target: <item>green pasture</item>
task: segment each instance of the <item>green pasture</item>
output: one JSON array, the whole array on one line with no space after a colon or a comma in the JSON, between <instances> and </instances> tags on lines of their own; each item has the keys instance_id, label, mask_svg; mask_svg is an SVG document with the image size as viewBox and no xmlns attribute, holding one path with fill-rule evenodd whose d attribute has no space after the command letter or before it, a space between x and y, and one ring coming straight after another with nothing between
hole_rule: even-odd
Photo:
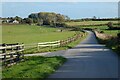
<instances>
[{"instance_id":1,"label":"green pasture","mask_svg":"<svg viewBox=\"0 0 120 80\"><path fill-rule=\"evenodd\" d=\"M66 22L66 24L70 26L74 26L87 25L92 25L103 24L107 24L109 22L118 23L118 21L82 21L78 22Z\"/></svg>"},{"instance_id":2,"label":"green pasture","mask_svg":"<svg viewBox=\"0 0 120 80\"><path fill-rule=\"evenodd\" d=\"M60 50L64 50L69 49L76 46L78 44L84 39L87 37L87 33L86 32L85 36L81 37L77 40L68 44L65 45L61 47L50 47L40 48L38 52L37 44L36 47L32 47L27 49L25 49L24 54L30 54L44 52L51 52ZM81 34L83 34L82 31ZM26 45L26 47L27 47L27 46Z\"/></svg>"},{"instance_id":3,"label":"green pasture","mask_svg":"<svg viewBox=\"0 0 120 80\"><path fill-rule=\"evenodd\" d=\"M77 44L76 41L71 43L72 44L68 44L62 47L52 47L40 48L40 49L38 52L37 43L44 42L46 42L60 40L65 40L69 37L72 37L75 33L76 35L76 31L73 31L69 29L55 28L50 27L46 26L42 26L28 25L4 25L2 26L3 30L2 28L2 34L3 32L2 37L3 43L24 43L25 45L25 49L24 53L27 54L29 54L41 52L48 52L60 50L67 49L72 47L78 44L78 41L79 43L81 39L84 39L82 38L77 40ZM63 31L61 32L57 30L59 30L62 29ZM81 31L80 34L83 34Z\"/></svg>"},{"instance_id":4,"label":"green pasture","mask_svg":"<svg viewBox=\"0 0 120 80\"><path fill-rule=\"evenodd\" d=\"M88 28L95 29L104 30L109 28L106 26L85 26L87 27L83 26L80 26L80 28ZM79 26L78 25L78 27L79 27Z\"/></svg>"},{"instance_id":5,"label":"green pasture","mask_svg":"<svg viewBox=\"0 0 120 80\"><path fill-rule=\"evenodd\" d=\"M59 28L43 27L43 26L27 25L3 25L2 28L2 43L23 43L25 44L36 43L49 41L53 41L65 39L69 37L74 35L75 33L75 31L62 30L64 31L62 32L58 31L59 29Z\"/></svg>"},{"instance_id":6,"label":"green pasture","mask_svg":"<svg viewBox=\"0 0 120 80\"><path fill-rule=\"evenodd\" d=\"M120 30L103 30L105 34L112 35L113 36L117 36L117 33L120 33Z\"/></svg>"},{"instance_id":7,"label":"green pasture","mask_svg":"<svg viewBox=\"0 0 120 80\"><path fill-rule=\"evenodd\" d=\"M107 26L88 26L84 27L80 26L80 28L87 28L96 29L100 31L102 31L106 34L114 36L117 36L117 33L120 33L120 30L109 30Z\"/></svg>"}]
</instances>

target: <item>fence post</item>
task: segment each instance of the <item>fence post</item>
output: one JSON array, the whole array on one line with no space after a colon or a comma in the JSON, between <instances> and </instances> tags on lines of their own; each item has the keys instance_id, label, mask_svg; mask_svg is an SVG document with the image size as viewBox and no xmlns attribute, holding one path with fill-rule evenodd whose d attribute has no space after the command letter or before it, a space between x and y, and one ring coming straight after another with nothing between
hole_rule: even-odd
<instances>
[{"instance_id":1,"label":"fence post","mask_svg":"<svg viewBox=\"0 0 120 80\"><path fill-rule=\"evenodd\" d=\"M68 45L68 40L69 39L65 40L65 47L67 43Z\"/></svg>"},{"instance_id":2,"label":"fence post","mask_svg":"<svg viewBox=\"0 0 120 80\"><path fill-rule=\"evenodd\" d=\"M62 47L62 40L60 40L60 47Z\"/></svg>"},{"instance_id":3,"label":"fence post","mask_svg":"<svg viewBox=\"0 0 120 80\"><path fill-rule=\"evenodd\" d=\"M24 61L24 44L22 43L21 49L23 49L22 52L22 58Z\"/></svg>"},{"instance_id":4,"label":"fence post","mask_svg":"<svg viewBox=\"0 0 120 80\"><path fill-rule=\"evenodd\" d=\"M60 40L60 47L62 47L62 40Z\"/></svg>"},{"instance_id":5,"label":"fence post","mask_svg":"<svg viewBox=\"0 0 120 80\"><path fill-rule=\"evenodd\" d=\"M3 65L7 66L5 65L7 65L6 62L6 48L4 49L2 49L2 53L4 54L3 63ZM6 46L5 42L3 45L2 43L2 47L6 47Z\"/></svg>"},{"instance_id":6,"label":"fence post","mask_svg":"<svg viewBox=\"0 0 120 80\"><path fill-rule=\"evenodd\" d=\"M10 65L12 65L13 61L13 53L8 54L10 55ZM15 48L11 48L11 52L15 51L14 50L14 49ZM12 47L12 45L10 46Z\"/></svg>"},{"instance_id":7,"label":"fence post","mask_svg":"<svg viewBox=\"0 0 120 80\"><path fill-rule=\"evenodd\" d=\"M16 55L17 53L16 59L16 63L19 62L20 58L20 56L19 52L20 46L17 46L16 48L17 50ZM19 45L18 42L17 45Z\"/></svg>"},{"instance_id":8,"label":"fence post","mask_svg":"<svg viewBox=\"0 0 120 80\"><path fill-rule=\"evenodd\" d=\"M38 50L39 52L39 42L37 45Z\"/></svg>"},{"instance_id":9,"label":"fence post","mask_svg":"<svg viewBox=\"0 0 120 80\"><path fill-rule=\"evenodd\" d=\"M2 53L6 53L6 48L4 49L2 49ZM2 43L2 47L6 47L6 46L5 42L3 45Z\"/></svg>"},{"instance_id":10,"label":"fence post","mask_svg":"<svg viewBox=\"0 0 120 80\"><path fill-rule=\"evenodd\" d=\"M57 47L60 47L60 40L56 43L59 44Z\"/></svg>"}]
</instances>

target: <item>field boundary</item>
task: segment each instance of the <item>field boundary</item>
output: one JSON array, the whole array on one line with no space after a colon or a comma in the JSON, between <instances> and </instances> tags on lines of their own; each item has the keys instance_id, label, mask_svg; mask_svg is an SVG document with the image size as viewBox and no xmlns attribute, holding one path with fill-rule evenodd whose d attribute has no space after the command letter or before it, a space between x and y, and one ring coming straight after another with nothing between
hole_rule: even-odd
<instances>
[{"instance_id":1,"label":"field boundary","mask_svg":"<svg viewBox=\"0 0 120 80\"><path fill-rule=\"evenodd\" d=\"M0 62L2 62L2 65L5 66L10 66L14 64L19 62L20 61L24 59L24 53L23 55L24 48L24 44L20 44L17 43L13 44L0 44L0 48L1 52L0 53L3 53L1 54L0 54L1 58Z\"/></svg>"},{"instance_id":2,"label":"field boundary","mask_svg":"<svg viewBox=\"0 0 120 80\"><path fill-rule=\"evenodd\" d=\"M72 36L73 36L69 37L67 39L64 40L56 40L56 41L51 41L51 42L40 42L40 43L27 44L25 45L25 53L27 53L27 52L31 54L31 52L29 50L32 50L33 49L33 50L36 50L36 52L34 53L41 52L40 50L43 50L42 52L44 52L44 50L43 49L46 49L46 48L59 48L59 47L65 47L67 44L77 40L78 38L85 36L85 33L83 32L82 33L78 32ZM34 51L33 51L34 52ZM45 52L46 52L46 51Z\"/></svg>"}]
</instances>

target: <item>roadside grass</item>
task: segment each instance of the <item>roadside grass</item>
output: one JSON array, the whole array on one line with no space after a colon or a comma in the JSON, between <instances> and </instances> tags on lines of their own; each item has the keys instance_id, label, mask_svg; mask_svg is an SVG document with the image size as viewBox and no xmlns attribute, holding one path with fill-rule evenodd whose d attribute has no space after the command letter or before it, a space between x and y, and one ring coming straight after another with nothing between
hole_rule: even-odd
<instances>
[{"instance_id":1,"label":"roadside grass","mask_svg":"<svg viewBox=\"0 0 120 80\"><path fill-rule=\"evenodd\" d=\"M22 43L27 44L38 43L43 42L54 41L58 40L67 39L69 37L73 36L75 33L75 31L70 31L66 29L62 30L64 31L62 32L57 31L61 28L54 28L42 26L28 25L2 25L2 42L5 43Z\"/></svg>"},{"instance_id":2,"label":"roadside grass","mask_svg":"<svg viewBox=\"0 0 120 80\"><path fill-rule=\"evenodd\" d=\"M104 39L97 38L99 43L107 45L105 46L109 48L111 49L117 53L119 54L117 55L120 55L120 51L119 47L120 45L116 38L117 37L117 33L120 33L120 30L109 30L107 25L105 26L79 26L82 25L89 25L94 24L92 25L99 24L106 24L111 21L83 21L81 22L68 22L67 24L71 26L77 26L77 27L85 29L85 28L89 28L94 30L103 31L103 34L105 34L113 36L115 38L111 39L111 38L107 40L102 40ZM110 22L117 23L118 23L118 21L112 21ZM114 25L117 26L119 25Z\"/></svg>"},{"instance_id":3,"label":"roadside grass","mask_svg":"<svg viewBox=\"0 0 120 80\"><path fill-rule=\"evenodd\" d=\"M120 54L120 49L119 48L120 44L117 38L117 34L120 33L120 30L111 30L107 29L107 26L102 26L104 27L106 27L106 29L104 28L98 28L98 31L103 31L102 35L103 34L107 34L109 36L113 36L111 37L113 38L109 37L109 39L102 39L98 37L97 38L98 42L101 44L105 44L106 46L107 47L111 49L117 53L119 56ZM100 27L101 27L101 26L97 26Z\"/></svg>"},{"instance_id":4,"label":"roadside grass","mask_svg":"<svg viewBox=\"0 0 120 80\"><path fill-rule=\"evenodd\" d=\"M99 38L98 36L97 38L98 42L101 44L105 44L106 46L107 47L111 49L115 52L120 56L120 47L119 49L120 45L120 44L116 38L110 39L112 38L104 40Z\"/></svg>"},{"instance_id":5,"label":"roadside grass","mask_svg":"<svg viewBox=\"0 0 120 80\"><path fill-rule=\"evenodd\" d=\"M103 24L105 24L109 23L107 22L119 23L118 21L83 21L79 22L66 22L67 25L72 26L70 27L76 26L80 28L89 28L94 30L103 31L103 34L112 35L110 36L117 37L117 33L120 33L120 30L109 30L107 26L108 25L104 26L86 26L89 25ZM99 43L107 45L105 46L111 49L117 53L119 56L120 54L120 44L117 40L117 38L116 38L105 40L98 38L97 38ZM80 26L82 25L87 25L85 26ZM116 26L120 26L118 25L113 25Z\"/></svg>"},{"instance_id":6,"label":"roadside grass","mask_svg":"<svg viewBox=\"0 0 120 80\"><path fill-rule=\"evenodd\" d=\"M82 41L87 37L88 33L84 33L84 36L80 38L74 42L71 43L67 45L67 49L72 48L74 47Z\"/></svg>"},{"instance_id":7,"label":"roadside grass","mask_svg":"<svg viewBox=\"0 0 120 80\"><path fill-rule=\"evenodd\" d=\"M10 67L4 68L2 72L2 75L3 79L8 78L8 79L17 80L28 79L26 78L31 79L37 79L41 80L48 77L51 73L56 72L54 71L60 67L58 66L61 66L66 60L66 59L60 56L50 57L34 56L30 57L25 57L25 61L23 62L18 63L20 64L16 64Z\"/></svg>"}]
</instances>

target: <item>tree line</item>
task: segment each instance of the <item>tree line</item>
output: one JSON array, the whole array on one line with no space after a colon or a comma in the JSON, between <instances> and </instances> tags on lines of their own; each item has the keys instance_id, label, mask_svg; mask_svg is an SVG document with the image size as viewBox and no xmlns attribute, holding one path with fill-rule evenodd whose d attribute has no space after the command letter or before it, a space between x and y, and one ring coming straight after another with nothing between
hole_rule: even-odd
<instances>
[{"instance_id":1,"label":"tree line","mask_svg":"<svg viewBox=\"0 0 120 80\"><path fill-rule=\"evenodd\" d=\"M97 18L94 16L93 18L89 18L77 19L72 19L68 21L70 22L74 22L87 21L116 21L120 20L120 18Z\"/></svg>"},{"instance_id":2,"label":"tree line","mask_svg":"<svg viewBox=\"0 0 120 80\"><path fill-rule=\"evenodd\" d=\"M27 18L23 18L22 20L22 18L18 16L14 17L2 18L3 22L2 20L2 23L6 23L7 21L8 20L9 20L9 24L10 23L15 20L19 21L20 24L31 24L29 25L34 24L41 25L45 25L56 26L54 27L59 26L60 27L65 25L65 23L64 22L70 19L69 17L64 15L51 12L40 12L38 13L31 13L30 16L29 14Z\"/></svg>"}]
</instances>

